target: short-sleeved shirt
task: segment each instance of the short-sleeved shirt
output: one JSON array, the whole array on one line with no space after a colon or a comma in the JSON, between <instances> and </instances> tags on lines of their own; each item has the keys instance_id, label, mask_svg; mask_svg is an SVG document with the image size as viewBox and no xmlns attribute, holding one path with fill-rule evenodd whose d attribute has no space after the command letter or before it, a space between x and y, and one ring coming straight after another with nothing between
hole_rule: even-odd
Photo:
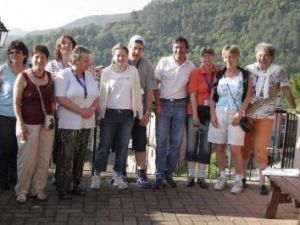
<instances>
[{"instance_id":1,"label":"short-sleeved shirt","mask_svg":"<svg viewBox=\"0 0 300 225\"><path fill-rule=\"evenodd\" d=\"M146 101L146 95L149 90L153 90L157 89L157 86L154 75L154 69L150 62L146 59L143 57L138 61L140 62L136 63L133 61L129 60L129 64L136 67L138 70L140 79L141 87L142 88L144 93L143 96L143 104L145 107Z\"/></svg>"},{"instance_id":2,"label":"short-sleeved shirt","mask_svg":"<svg viewBox=\"0 0 300 225\"><path fill-rule=\"evenodd\" d=\"M263 97L263 93L262 93L257 96L256 95L255 87L259 76L252 73L251 72L250 76L252 83L252 94L251 103L248 108L247 111L247 116L249 116L257 119L261 119L265 118L274 119L275 115L275 113L276 99L281 87L288 86L288 79L286 74L283 69L279 66L277 64L278 68L278 69L273 72L270 76L269 81L269 97L264 99Z\"/></svg>"},{"instance_id":3,"label":"short-sleeved shirt","mask_svg":"<svg viewBox=\"0 0 300 225\"><path fill-rule=\"evenodd\" d=\"M156 79L161 81L160 86L160 97L166 99L181 99L187 97L187 85L189 78L191 72L195 69L195 65L190 60L186 60L183 64L179 65L176 62L173 56L167 56L169 57L164 57L159 61L154 73Z\"/></svg>"},{"instance_id":4,"label":"short-sleeved shirt","mask_svg":"<svg viewBox=\"0 0 300 225\"><path fill-rule=\"evenodd\" d=\"M52 60L50 61L49 61L45 69L47 71L51 73L53 77L57 77L56 76L58 73L59 72L64 69L63 65L61 64L63 63L56 60ZM67 68L66 66L65 68Z\"/></svg>"},{"instance_id":5,"label":"short-sleeved shirt","mask_svg":"<svg viewBox=\"0 0 300 225\"><path fill-rule=\"evenodd\" d=\"M85 98L84 89L76 78L71 68L66 68L58 73L55 79L55 97L66 97L75 104L80 107L85 108L89 108L93 103L96 98L99 97L99 91L95 80L93 75L89 72L85 70L85 83L87 90L87 94ZM60 105L58 105L57 116L58 114L58 129L69 129L74 130L94 128L95 126L95 115L89 118L84 118L80 115L67 109Z\"/></svg>"},{"instance_id":6,"label":"short-sleeved shirt","mask_svg":"<svg viewBox=\"0 0 300 225\"><path fill-rule=\"evenodd\" d=\"M209 101L210 96L210 92L213 87L214 78L216 74L220 69L218 67L214 66L211 72L206 72L202 66L200 66L200 67L196 69L191 73L188 84L188 93L195 93L196 100L197 106L199 106L204 105L205 101ZM188 104L187 110L187 114L191 115L192 113L192 107L190 101Z\"/></svg>"},{"instance_id":7,"label":"short-sleeved shirt","mask_svg":"<svg viewBox=\"0 0 300 225\"><path fill-rule=\"evenodd\" d=\"M224 76L220 79L218 83L217 90L219 98L218 102L216 103L216 107L219 108L232 110L239 111L240 108L242 104L243 86L243 76L242 72L239 72L238 76L231 77L231 78Z\"/></svg>"}]
</instances>

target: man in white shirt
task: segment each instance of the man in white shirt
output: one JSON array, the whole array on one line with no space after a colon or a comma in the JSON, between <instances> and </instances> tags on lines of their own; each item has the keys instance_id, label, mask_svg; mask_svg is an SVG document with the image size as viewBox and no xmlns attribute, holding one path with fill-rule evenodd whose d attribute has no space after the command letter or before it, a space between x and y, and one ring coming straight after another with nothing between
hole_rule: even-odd
<instances>
[{"instance_id":1,"label":"man in white shirt","mask_svg":"<svg viewBox=\"0 0 300 225\"><path fill-rule=\"evenodd\" d=\"M156 180L154 188L158 189L167 186L176 187L176 184L173 179L171 174L175 171L178 159L178 153L184 130L186 118L187 85L190 73L195 69L195 65L191 61L187 59L188 41L183 37L179 36L173 40L173 54L170 56L161 58L155 70L155 77L158 83L159 87L155 94L157 106L156 111Z\"/></svg>"}]
</instances>

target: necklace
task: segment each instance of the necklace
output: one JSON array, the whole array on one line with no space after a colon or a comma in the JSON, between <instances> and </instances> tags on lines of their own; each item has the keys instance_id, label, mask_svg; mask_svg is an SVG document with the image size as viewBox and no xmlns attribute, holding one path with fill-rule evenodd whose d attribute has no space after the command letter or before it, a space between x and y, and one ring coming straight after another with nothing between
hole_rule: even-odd
<instances>
[{"instance_id":1,"label":"necklace","mask_svg":"<svg viewBox=\"0 0 300 225\"><path fill-rule=\"evenodd\" d=\"M37 76L34 72L33 69L32 72L33 76L39 79L43 79L44 78L46 74L44 70L43 73L41 76Z\"/></svg>"}]
</instances>

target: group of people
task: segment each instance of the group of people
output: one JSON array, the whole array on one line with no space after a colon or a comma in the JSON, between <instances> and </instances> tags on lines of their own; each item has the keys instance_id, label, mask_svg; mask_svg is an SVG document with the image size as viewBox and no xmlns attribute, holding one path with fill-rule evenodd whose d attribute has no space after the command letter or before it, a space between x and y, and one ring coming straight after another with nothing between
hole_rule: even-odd
<instances>
[{"instance_id":1,"label":"group of people","mask_svg":"<svg viewBox=\"0 0 300 225\"><path fill-rule=\"evenodd\" d=\"M91 52L85 47L77 44L71 36L63 34L58 39L54 50L55 60L49 61L49 49L43 45L35 45L31 52L31 59L29 64L29 52L24 42L16 40L10 43L7 50L8 62L0 68L0 189L10 189L10 182L15 188L17 202L25 203L29 195L43 201L47 199L45 189L51 155L56 167L54 179L59 199L69 199L73 196L85 196L85 190L80 187L85 157L92 129L96 127L98 119L100 128L100 140L93 163L95 170L90 186L94 190L101 188L101 172L106 170L110 151L115 151L114 172L112 185L121 189L129 188L126 179L126 164L130 137L135 155L138 173L137 182L141 188L154 188L177 187L172 175L177 165L180 147L186 127L187 143L185 158L188 166L188 177L187 186L192 188L196 183L202 188L208 188L205 178L205 169L210 162L211 152L210 141L216 153L220 176L213 188L217 190L224 189L227 182L226 171L226 146L230 147L236 174L231 193L240 193L246 185L246 170L250 155L253 151L260 172L267 167L268 159L267 148L273 125L277 93L282 90L292 108L296 108L295 101L288 84L288 79L282 68L274 63L275 51L271 44L261 43L256 46L255 52L257 61L244 69L239 66L240 58L240 49L234 45L228 45L223 48L222 54L224 69L215 65L215 50L210 47L202 47L200 54L200 64L198 68L187 58L188 42L183 36L176 37L172 44L172 55L160 59L155 69L143 55L146 43L141 35L133 35L127 45L119 43L112 48L112 63L102 71L99 89L96 83L95 75L89 71L91 60ZM146 173L146 127L150 119L154 100L156 117L156 171L154 184L149 180ZM253 128L250 132L246 133L240 128L240 121L243 116L248 116ZM260 194L268 194L264 178L261 174L260 185Z\"/></svg>"}]
</instances>

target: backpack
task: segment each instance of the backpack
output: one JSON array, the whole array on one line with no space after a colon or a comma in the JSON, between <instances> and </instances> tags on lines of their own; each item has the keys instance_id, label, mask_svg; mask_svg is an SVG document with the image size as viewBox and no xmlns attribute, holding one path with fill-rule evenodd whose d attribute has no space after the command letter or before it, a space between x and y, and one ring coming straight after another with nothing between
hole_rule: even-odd
<instances>
[{"instance_id":1,"label":"backpack","mask_svg":"<svg viewBox=\"0 0 300 225\"><path fill-rule=\"evenodd\" d=\"M219 98L217 91L218 84L220 79L224 76L225 73L227 68L225 67L216 74L216 80L213 86L214 93L213 96L213 101L218 102ZM242 100L243 102L246 97L248 88L248 86L249 72L246 70L240 67L237 68L242 72L243 80L243 89Z\"/></svg>"}]
</instances>

